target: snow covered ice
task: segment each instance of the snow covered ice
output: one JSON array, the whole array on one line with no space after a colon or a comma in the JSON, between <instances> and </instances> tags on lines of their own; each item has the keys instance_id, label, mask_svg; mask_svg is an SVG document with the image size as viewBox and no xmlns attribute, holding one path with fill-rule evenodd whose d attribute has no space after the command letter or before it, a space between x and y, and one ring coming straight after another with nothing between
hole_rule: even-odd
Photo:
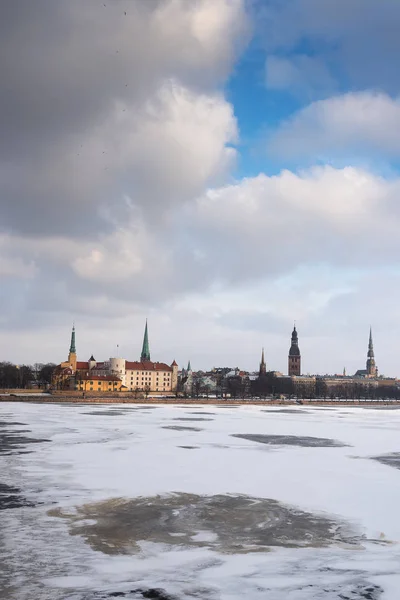
<instances>
[{"instance_id":1,"label":"snow covered ice","mask_svg":"<svg viewBox=\"0 0 400 600\"><path fill-rule=\"evenodd\" d=\"M119 597L131 598L158 597L185 599L326 600L398 600L400 596L400 520L397 515L400 498L400 411L350 408L265 409L253 406L232 407L210 406L53 405L3 402L0 406L0 561L0 600L91 600Z\"/></svg>"}]
</instances>

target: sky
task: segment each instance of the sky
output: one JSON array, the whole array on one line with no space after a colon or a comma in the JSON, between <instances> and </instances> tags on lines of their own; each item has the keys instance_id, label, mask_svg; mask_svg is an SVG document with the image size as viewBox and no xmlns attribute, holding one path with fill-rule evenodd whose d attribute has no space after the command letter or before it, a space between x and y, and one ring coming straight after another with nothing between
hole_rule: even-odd
<instances>
[{"instance_id":1,"label":"sky","mask_svg":"<svg viewBox=\"0 0 400 600\"><path fill-rule=\"evenodd\" d=\"M0 4L0 358L21 364L66 360L71 328L75 322L78 358L104 360L117 353L130 360L138 359L147 317L152 359L185 366L190 358L194 370L223 366L257 369L264 346L268 368L285 372L293 322L297 326L304 373L353 373L365 365L370 325L373 331L376 362L382 375L400 376L396 349L400 311L400 235L400 72L398 68L400 7L398 0L105 0L16 0Z\"/></svg>"}]
</instances>

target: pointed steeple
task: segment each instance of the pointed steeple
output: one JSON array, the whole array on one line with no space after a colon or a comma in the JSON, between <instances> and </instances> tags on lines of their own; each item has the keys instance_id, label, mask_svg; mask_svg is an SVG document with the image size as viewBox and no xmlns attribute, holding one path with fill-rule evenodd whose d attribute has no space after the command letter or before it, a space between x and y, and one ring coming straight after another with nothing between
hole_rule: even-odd
<instances>
[{"instance_id":1,"label":"pointed steeple","mask_svg":"<svg viewBox=\"0 0 400 600\"><path fill-rule=\"evenodd\" d=\"M374 353L372 335L372 329L370 326L369 341L368 348L368 352L367 356L370 358L374 358Z\"/></svg>"},{"instance_id":2,"label":"pointed steeple","mask_svg":"<svg viewBox=\"0 0 400 600\"><path fill-rule=\"evenodd\" d=\"M264 352L264 348L262 348L262 353L260 365L259 374L260 376L266 374L266 366Z\"/></svg>"},{"instance_id":3,"label":"pointed steeple","mask_svg":"<svg viewBox=\"0 0 400 600\"><path fill-rule=\"evenodd\" d=\"M148 331L147 318L146 320L145 330L144 334L143 343L142 347L141 358L140 357L141 362L146 361L150 361L150 354L148 336Z\"/></svg>"},{"instance_id":4,"label":"pointed steeple","mask_svg":"<svg viewBox=\"0 0 400 600\"><path fill-rule=\"evenodd\" d=\"M375 361L373 344L372 335L372 328L370 327L369 339L366 366L367 376L372 377L377 377L378 375L378 370Z\"/></svg>"},{"instance_id":5,"label":"pointed steeple","mask_svg":"<svg viewBox=\"0 0 400 600\"><path fill-rule=\"evenodd\" d=\"M188 361L187 372L191 372L192 371L191 364L190 360Z\"/></svg>"},{"instance_id":6,"label":"pointed steeple","mask_svg":"<svg viewBox=\"0 0 400 600\"><path fill-rule=\"evenodd\" d=\"M75 332L75 326L73 325L71 336L70 349L69 348L68 362L70 365L73 371L76 371L77 358L76 353Z\"/></svg>"},{"instance_id":7,"label":"pointed steeple","mask_svg":"<svg viewBox=\"0 0 400 600\"><path fill-rule=\"evenodd\" d=\"M76 350L75 335L75 326L73 325L71 336L71 340L69 352L71 354L76 354Z\"/></svg>"}]
</instances>

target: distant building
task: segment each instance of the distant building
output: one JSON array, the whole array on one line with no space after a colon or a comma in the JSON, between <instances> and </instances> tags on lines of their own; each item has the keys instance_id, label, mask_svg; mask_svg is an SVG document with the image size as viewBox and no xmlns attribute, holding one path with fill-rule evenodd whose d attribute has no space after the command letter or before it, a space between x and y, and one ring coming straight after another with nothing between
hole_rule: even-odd
<instances>
[{"instance_id":1,"label":"distant building","mask_svg":"<svg viewBox=\"0 0 400 600\"><path fill-rule=\"evenodd\" d=\"M193 385L193 371L192 369L190 359L188 362L187 369L182 368L181 379L181 388L185 395L189 395L191 393Z\"/></svg>"},{"instance_id":2,"label":"distant building","mask_svg":"<svg viewBox=\"0 0 400 600\"><path fill-rule=\"evenodd\" d=\"M111 357L108 361L97 362L92 354L88 361L78 361L76 351L75 326L72 331L70 348L67 360L56 367L53 377L53 387L57 389L64 389L84 391L130 391L152 393L170 393L176 391L178 380L178 366L175 360L170 364L150 361L150 356L147 321L146 322L140 361L129 361L120 357Z\"/></svg>"},{"instance_id":3,"label":"distant building","mask_svg":"<svg viewBox=\"0 0 400 600\"><path fill-rule=\"evenodd\" d=\"M122 382L116 375L95 375L89 372L86 373L78 372L75 377L75 389L84 392L88 391L103 392L112 392L121 391Z\"/></svg>"},{"instance_id":4,"label":"distant building","mask_svg":"<svg viewBox=\"0 0 400 600\"><path fill-rule=\"evenodd\" d=\"M298 342L298 335L295 325L291 337L291 344L288 357L288 376L301 376L301 356L299 347Z\"/></svg>"},{"instance_id":5,"label":"distant building","mask_svg":"<svg viewBox=\"0 0 400 600\"><path fill-rule=\"evenodd\" d=\"M373 343L372 336L372 328L370 328L368 348L366 366L366 370L359 370L355 373L355 377L363 377L374 378L378 377L378 368L375 362Z\"/></svg>"},{"instance_id":6,"label":"distant building","mask_svg":"<svg viewBox=\"0 0 400 600\"><path fill-rule=\"evenodd\" d=\"M260 365L259 370L259 376L261 377L266 375L266 366L264 352L264 348L262 348L262 352Z\"/></svg>"}]
</instances>

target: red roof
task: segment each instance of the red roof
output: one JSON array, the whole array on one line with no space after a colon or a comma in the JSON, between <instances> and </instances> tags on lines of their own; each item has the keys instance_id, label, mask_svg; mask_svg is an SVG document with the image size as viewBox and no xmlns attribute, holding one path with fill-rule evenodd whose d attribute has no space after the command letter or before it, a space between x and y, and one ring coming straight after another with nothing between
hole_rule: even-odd
<instances>
[{"instance_id":1,"label":"red roof","mask_svg":"<svg viewBox=\"0 0 400 600\"><path fill-rule=\"evenodd\" d=\"M76 369L79 370L85 370L89 369L89 365L88 362L77 362L76 365Z\"/></svg>"},{"instance_id":2,"label":"red roof","mask_svg":"<svg viewBox=\"0 0 400 600\"><path fill-rule=\"evenodd\" d=\"M114 375L101 376L97 375L92 375L89 373L79 375L80 379L84 380L105 381L120 381L119 377L118 377Z\"/></svg>"},{"instance_id":3,"label":"red roof","mask_svg":"<svg viewBox=\"0 0 400 600\"><path fill-rule=\"evenodd\" d=\"M173 367L174 366L178 366L175 360L174 360L171 366Z\"/></svg>"},{"instance_id":4,"label":"red roof","mask_svg":"<svg viewBox=\"0 0 400 600\"><path fill-rule=\"evenodd\" d=\"M172 371L172 367L164 363L154 362L150 361L136 362L125 361L125 366L126 370L151 371Z\"/></svg>"}]
</instances>

